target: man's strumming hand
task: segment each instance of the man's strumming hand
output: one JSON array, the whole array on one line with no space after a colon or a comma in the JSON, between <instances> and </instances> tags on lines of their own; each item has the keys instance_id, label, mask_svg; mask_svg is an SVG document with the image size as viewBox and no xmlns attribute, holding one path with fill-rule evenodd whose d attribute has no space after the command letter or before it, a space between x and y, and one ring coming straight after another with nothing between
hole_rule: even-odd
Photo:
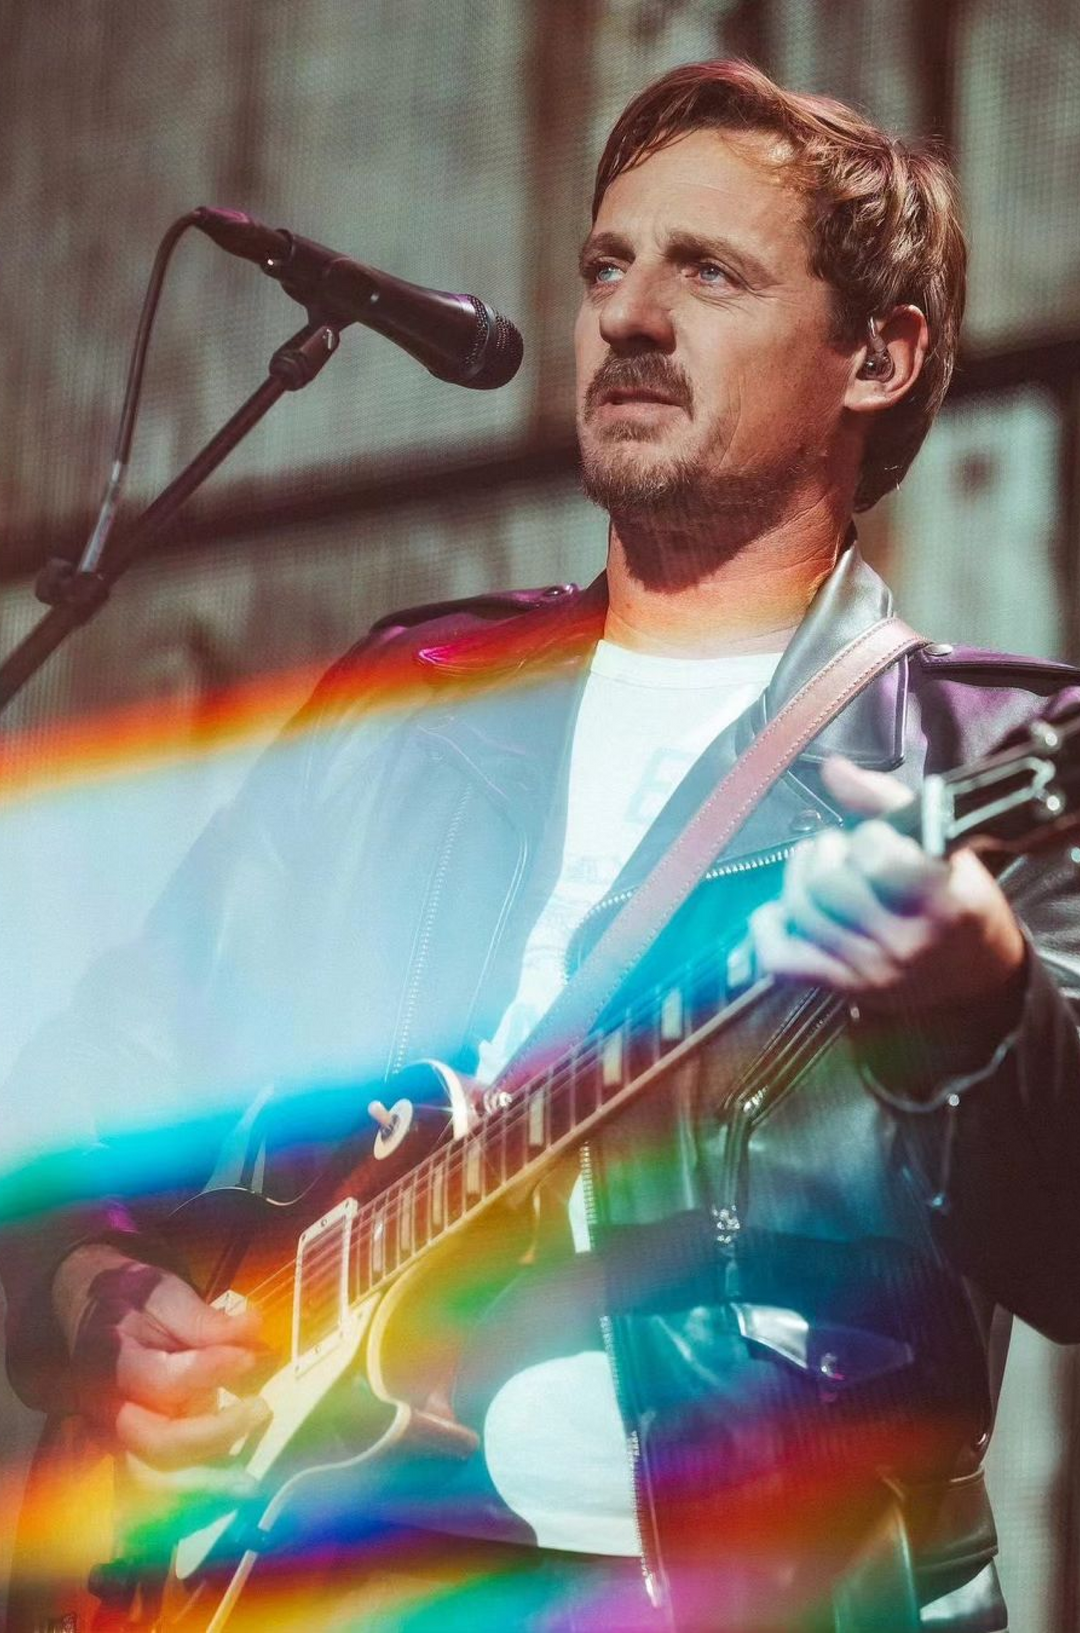
<instances>
[{"instance_id":1,"label":"man's strumming hand","mask_svg":"<svg viewBox=\"0 0 1080 1633\"><path fill-rule=\"evenodd\" d=\"M171 1470L192 1467L223 1457L232 1445L267 1422L269 1411L257 1397L217 1409L217 1388L236 1390L262 1357L258 1316L252 1311L228 1314L205 1303L188 1284L171 1272L133 1260L108 1244L86 1244L75 1249L60 1265L53 1281L53 1306L70 1352L77 1410L108 1438L156 1469Z\"/></svg>"},{"instance_id":2,"label":"man's strumming hand","mask_svg":"<svg viewBox=\"0 0 1080 1633\"><path fill-rule=\"evenodd\" d=\"M851 811L869 818L850 830L829 830L799 846L788 861L781 898L758 909L750 922L758 968L850 995L868 1009L884 1013L982 1004L1013 990L1026 961L1026 946L1020 927L996 881L971 850L959 850L947 861L928 856L917 843L876 818L898 809L912 798L896 778L864 770L837 756L826 762L823 777L830 792Z\"/></svg>"}]
</instances>

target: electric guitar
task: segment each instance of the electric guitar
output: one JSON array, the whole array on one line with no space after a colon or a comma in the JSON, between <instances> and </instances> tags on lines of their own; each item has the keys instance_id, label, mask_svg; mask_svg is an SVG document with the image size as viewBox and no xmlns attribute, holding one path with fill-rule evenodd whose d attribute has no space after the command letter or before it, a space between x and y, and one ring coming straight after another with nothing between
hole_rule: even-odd
<instances>
[{"instance_id":1,"label":"electric guitar","mask_svg":"<svg viewBox=\"0 0 1080 1633\"><path fill-rule=\"evenodd\" d=\"M205 1494L194 1475L165 1476L109 1453L77 1418L49 1424L23 1501L11 1633L89 1633L93 1629L219 1633L257 1583L291 1514L308 1502L323 1513L356 1505L412 1458L466 1460L478 1448L477 1428L457 1415L454 1389L459 1357L478 1313L536 1252L539 1184L600 1127L767 1001L777 982L755 976L747 942L729 935L709 939L677 968L649 957L590 1037L511 1095L496 1083L482 1091L437 1062L414 1065L390 1083L389 1105L371 1103L376 1130L368 1151L342 1174L342 1160L287 1206L235 1189L205 1191L172 1216L172 1232L203 1295L227 1307L257 1304L276 1355L259 1384L271 1420L236 1453L251 1490L242 1501ZM1060 841L1080 822L1080 710L1061 719L1035 722L1024 738L960 770L928 778L918 799L893 821L939 856L965 844L1017 854ZM756 871L759 900L774 893L789 846L732 869L741 885ZM760 1069L730 1085L732 1115L770 1092ZM841 1029L847 1006L827 993L811 993L814 1026ZM718 1239L739 1229L734 1202L716 1218Z\"/></svg>"}]
</instances>

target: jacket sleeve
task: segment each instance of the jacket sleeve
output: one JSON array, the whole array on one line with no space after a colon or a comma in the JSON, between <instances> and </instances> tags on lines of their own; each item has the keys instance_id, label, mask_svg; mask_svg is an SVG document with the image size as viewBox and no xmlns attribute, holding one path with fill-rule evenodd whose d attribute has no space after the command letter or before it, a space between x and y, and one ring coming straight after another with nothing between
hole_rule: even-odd
<instances>
[{"instance_id":1,"label":"jacket sleeve","mask_svg":"<svg viewBox=\"0 0 1080 1633\"><path fill-rule=\"evenodd\" d=\"M928 1046L939 1051L931 1081L925 1073L913 1093L895 1094L880 1037L864 1054L870 1086L896 1111L904 1139L922 1179L939 1240L955 1265L1001 1304L1057 1342L1080 1342L1080 994L1080 876L1067 848L1014 862L1000 879L1030 942L1023 983L995 1015L993 1008L953 1020Z\"/></svg>"},{"instance_id":2,"label":"jacket sleeve","mask_svg":"<svg viewBox=\"0 0 1080 1633\"><path fill-rule=\"evenodd\" d=\"M83 978L66 1012L45 1025L22 1052L2 1093L6 1162L0 1205L0 1268L7 1300L7 1364L13 1385L29 1404L43 1408L64 1407L63 1356L50 1302L51 1278L59 1261L82 1241L110 1241L142 1258L178 1268L157 1232L160 1218L178 1199L204 1186L226 1132L266 1082L303 1069L297 1032L287 1024L303 979L307 907L305 885L320 862L312 819L340 738L348 737L353 784L364 789L357 771L391 731L390 711L357 711L355 691L340 668L331 674L296 723L265 753L234 802L213 818L171 880L135 943L103 955ZM363 794L354 810L362 822Z\"/></svg>"}]
</instances>

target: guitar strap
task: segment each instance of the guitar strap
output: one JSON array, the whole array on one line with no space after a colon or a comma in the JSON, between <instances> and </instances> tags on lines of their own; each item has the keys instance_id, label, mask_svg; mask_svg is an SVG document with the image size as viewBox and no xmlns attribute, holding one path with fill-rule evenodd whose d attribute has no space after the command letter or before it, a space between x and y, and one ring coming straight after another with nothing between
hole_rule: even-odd
<instances>
[{"instance_id":1,"label":"guitar strap","mask_svg":"<svg viewBox=\"0 0 1080 1633\"><path fill-rule=\"evenodd\" d=\"M868 627L833 655L781 708L697 810L627 903L607 926L576 973L498 1080L493 1093L512 1094L554 1059L583 1042L625 980L722 851L729 845L767 792L818 735L870 683L901 658L926 642L898 617L887 617Z\"/></svg>"}]
</instances>

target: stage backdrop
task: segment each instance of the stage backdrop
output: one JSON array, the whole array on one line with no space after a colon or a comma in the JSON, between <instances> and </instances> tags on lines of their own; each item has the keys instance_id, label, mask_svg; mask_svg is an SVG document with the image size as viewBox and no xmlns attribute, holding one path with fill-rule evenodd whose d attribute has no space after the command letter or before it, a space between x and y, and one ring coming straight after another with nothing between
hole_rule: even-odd
<instances>
[{"instance_id":1,"label":"stage backdrop","mask_svg":"<svg viewBox=\"0 0 1080 1633\"><path fill-rule=\"evenodd\" d=\"M39 6L0 4L0 84L6 121L0 216L6 320L0 391L0 651L7 652L40 615L31 577L48 555L78 551L104 483L132 334L156 243L171 220L201 202L237 207L424 285L473 291L516 318L527 340L522 373L502 392L469 392L439 383L379 337L352 331L315 386L281 404L5 718L0 816L0 1075L96 954L133 934L175 862L324 666L390 607L497 587L589 579L603 561L603 519L579 497L572 460L570 334L592 167L610 122L633 91L672 63L715 54L748 54L794 86L834 91L907 134L936 133L957 156L974 247L967 357L954 397L904 488L865 519L865 546L895 581L906 615L931 635L1080 658L1077 600L1080 331L1080 49L1072 0L743 0L412 0L230 0L75 0ZM178 247L155 334L128 495L129 515L156 492L262 378L269 355L304 315L262 274L190 233ZM1016 1343L991 1462L1014 1627L1028 1633L1075 1633L1076 1358L1023 1331ZM10 1506L36 1423L9 1399L3 1401L4 1503ZM5 1110L6 1154L47 1133L48 1098ZM247 725L205 750L222 691L240 687Z\"/></svg>"}]
</instances>

